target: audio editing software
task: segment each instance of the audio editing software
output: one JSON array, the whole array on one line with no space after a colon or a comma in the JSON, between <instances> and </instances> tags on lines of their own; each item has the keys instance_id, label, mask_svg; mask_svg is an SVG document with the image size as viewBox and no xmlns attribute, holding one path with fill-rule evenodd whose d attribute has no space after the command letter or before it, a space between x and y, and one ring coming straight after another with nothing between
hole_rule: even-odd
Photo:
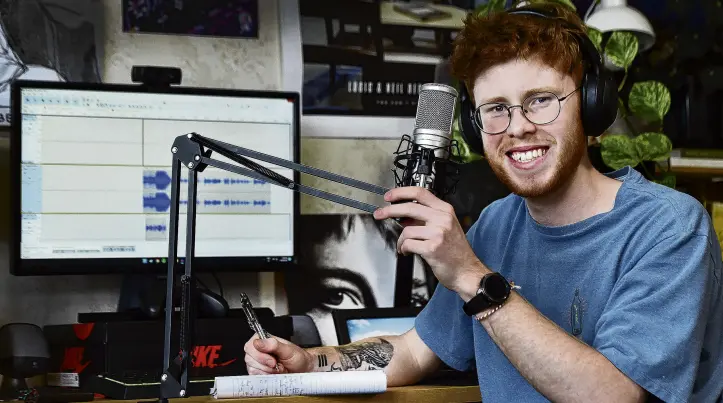
<instances>
[{"instance_id":1,"label":"audio editing software","mask_svg":"<svg viewBox=\"0 0 723 403\"><path fill-rule=\"evenodd\" d=\"M185 95L38 89L24 89L22 96L22 236L21 255L23 259L72 258L105 258L132 257L147 260L167 255L171 196L171 146L175 137L191 132L286 159L293 159L293 103L283 99L237 98ZM262 181L209 167L199 174L197 208L196 256L265 256L286 259L293 255L293 192ZM182 168L179 231L179 256L185 255L187 169ZM285 176L292 178L291 170L259 162ZM213 158L232 162L217 154L213 154Z\"/></svg>"}]
</instances>

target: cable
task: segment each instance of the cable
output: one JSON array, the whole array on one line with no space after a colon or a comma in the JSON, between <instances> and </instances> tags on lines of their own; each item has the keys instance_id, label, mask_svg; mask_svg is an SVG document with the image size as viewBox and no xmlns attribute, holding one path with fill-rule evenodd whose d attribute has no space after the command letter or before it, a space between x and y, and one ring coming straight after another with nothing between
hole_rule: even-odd
<instances>
[{"instance_id":1,"label":"cable","mask_svg":"<svg viewBox=\"0 0 723 403\"><path fill-rule=\"evenodd\" d=\"M595 9L600 0L593 0L587 10L584 16L583 21L585 22L587 21L589 17Z\"/></svg>"},{"instance_id":2,"label":"cable","mask_svg":"<svg viewBox=\"0 0 723 403\"><path fill-rule=\"evenodd\" d=\"M223 297L224 295L224 290L222 284L222 283L216 272L211 272L212 275L217 283L219 290L220 295Z\"/></svg>"},{"instance_id":3,"label":"cable","mask_svg":"<svg viewBox=\"0 0 723 403\"><path fill-rule=\"evenodd\" d=\"M196 281L197 281L204 289L209 290L211 289L200 279L200 276L195 276Z\"/></svg>"}]
</instances>

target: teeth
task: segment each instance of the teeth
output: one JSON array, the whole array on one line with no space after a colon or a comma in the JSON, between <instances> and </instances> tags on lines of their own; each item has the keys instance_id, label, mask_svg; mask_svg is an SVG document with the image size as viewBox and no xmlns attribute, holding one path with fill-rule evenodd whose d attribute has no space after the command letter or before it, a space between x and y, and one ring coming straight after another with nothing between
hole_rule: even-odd
<instances>
[{"instance_id":1,"label":"teeth","mask_svg":"<svg viewBox=\"0 0 723 403\"><path fill-rule=\"evenodd\" d=\"M513 152L511 155L512 158L519 162L528 162L534 159L542 156L546 153L545 149L539 148L541 149L536 149L523 152Z\"/></svg>"}]
</instances>

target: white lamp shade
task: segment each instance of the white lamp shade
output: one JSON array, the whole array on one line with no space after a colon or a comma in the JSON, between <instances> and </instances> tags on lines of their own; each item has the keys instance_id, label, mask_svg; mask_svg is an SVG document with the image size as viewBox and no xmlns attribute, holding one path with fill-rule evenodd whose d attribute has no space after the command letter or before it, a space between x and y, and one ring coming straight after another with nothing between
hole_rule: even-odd
<instances>
[{"instance_id":1,"label":"white lamp shade","mask_svg":"<svg viewBox=\"0 0 723 403\"><path fill-rule=\"evenodd\" d=\"M605 3L589 16L585 22L588 25L604 33L614 31L627 31L637 36L639 44L639 52L647 50L651 48L655 41L655 33L649 21L641 12L634 8L627 6L623 0L620 5L606 6Z\"/></svg>"}]
</instances>

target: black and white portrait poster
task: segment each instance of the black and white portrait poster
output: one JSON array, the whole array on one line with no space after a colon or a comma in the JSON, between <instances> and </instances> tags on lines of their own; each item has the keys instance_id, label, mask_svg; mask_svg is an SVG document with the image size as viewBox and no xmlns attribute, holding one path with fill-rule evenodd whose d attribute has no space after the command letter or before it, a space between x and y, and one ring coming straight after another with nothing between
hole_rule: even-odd
<instances>
[{"instance_id":1,"label":"black and white portrait poster","mask_svg":"<svg viewBox=\"0 0 723 403\"><path fill-rule=\"evenodd\" d=\"M337 345L337 339L331 312L335 309L354 309L384 307L393 307L397 264L396 243L400 233L399 226L389 222L376 220L369 214L320 214L300 216L299 269L283 273L290 315L309 315L317 326L323 345ZM413 281L411 306L424 306L432 294L436 281L428 267L421 258L416 258Z\"/></svg>"},{"instance_id":2,"label":"black and white portrait poster","mask_svg":"<svg viewBox=\"0 0 723 403\"><path fill-rule=\"evenodd\" d=\"M67 81L82 82L101 82L101 75L99 65L100 57L97 38L103 22L102 3L97 0L0 0L0 125L6 126L10 124L10 87L15 80Z\"/></svg>"},{"instance_id":3,"label":"black and white portrait poster","mask_svg":"<svg viewBox=\"0 0 723 403\"><path fill-rule=\"evenodd\" d=\"M465 18L475 5L473 0L403 1L299 0L303 70L303 114L308 115L328 115L393 117L411 117L415 115L419 86L425 83L445 81L445 63L451 52L453 39L462 27Z\"/></svg>"}]
</instances>

